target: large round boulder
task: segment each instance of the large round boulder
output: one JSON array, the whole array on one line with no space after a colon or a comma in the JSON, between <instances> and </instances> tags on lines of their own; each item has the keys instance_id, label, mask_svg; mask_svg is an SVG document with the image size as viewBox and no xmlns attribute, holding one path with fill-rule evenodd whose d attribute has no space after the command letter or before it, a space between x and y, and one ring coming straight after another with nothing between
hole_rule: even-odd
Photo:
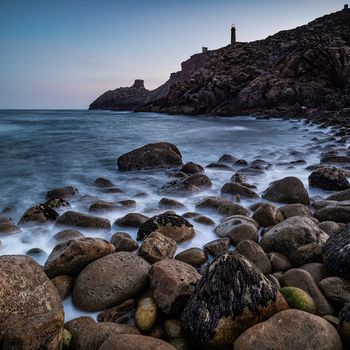
<instances>
[{"instance_id":1,"label":"large round boulder","mask_svg":"<svg viewBox=\"0 0 350 350\"><path fill-rule=\"evenodd\" d=\"M294 265L299 266L306 263L320 260L322 255L322 249L328 239L328 235L320 229L314 221L306 217L295 216L288 219L275 226L265 233L260 243L265 252L277 252L286 256Z\"/></svg>"},{"instance_id":2,"label":"large round boulder","mask_svg":"<svg viewBox=\"0 0 350 350\"><path fill-rule=\"evenodd\" d=\"M162 260L152 265L149 275L153 297L158 308L168 315L179 315L183 309L194 290L195 286L201 277L194 267L179 260L168 259L166 260Z\"/></svg>"},{"instance_id":3,"label":"large round boulder","mask_svg":"<svg viewBox=\"0 0 350 350\"><path fill-rule=\"evenodd\" d=\"M185 218L176 214L168 213L164 213L153 217L144 222L139 228L137 236L137 240L142 240L149 236L152 232L157 231L167 237L179 242L190 240L194 237L195 233L193 225L188 222Z\"/></svg>"},{"instance_id":4,"label":"large round boulder","mask_svg":"<svg viewBox=\"0 0 350 350\"><path fill-rule=\"evenodd\" d=\"M149 217L139 213L129 213L124 216L117 219L114 224L118 226L125 227L130 227L139 228L143 223L149 219Z\"/></svg>"},{"instance_id":5,"label":"large round boulder","mask_svg":"<svg viewBox=\"0 0 350 350\"><path fill-rule=\"evenodd\" d=\"M56 226L63 226L76 227L88 229L99 230L97 229L106 230L111 230L111 225L108 219L103 218L73 211L67 211L60 216L56 222Z\"/></svg>"},{"instance_id":6,"label":"large round boulder","mask_svg":"<svg viewBox=\"0 0 350 350\"><path fill-rule=\"evenodd\" d=\"M335 204L331 204L319 209L314 213L314 217L321 222L326 221L332 221L340 223L350 223L350 201L342 201L344 202L339 202Z\"/></svg>"},{"instance_id":7,"label":"large round boulder","mask_svg":"<svg viewBox=\"0 0 350 350\"><path fill-rule=\"evenodd\" d=\"M288 308L286 301L266 277L255 268L247 259L235 252L229 252L221 255L213 262L198 284L194 293L187 304L181 316L181 328L186 338L198 348L225 348L232 347L236 338L249 327L268 318L275 313Z\"/></svg>"},{"instance_id":8,"label":"large round boulder","mask_svg":"<svg viewBox=\"0 0 350 350\"><path fill-rule=\"evenodd\" d=\"M307 205L310 203L309 195L303 184L301 180L295 177L287 177L282 179L274 181L270 185L265 191L262 196L264 198L271 201L290 204L295 203L299 203Z\"/></svg>"},{"instance_id":9,"label":"large round boulder","mask_svg":"<svg viewBox=\"0 0 350 350\"><path fill-rule=\"evenodd\" d=\"M311 187L315 187L331 191L338 191L345 190L350 188L350 184L346 177L346 176L343 170L333 167L322 167L313 171L308 178L309 184Z\"/></svg>"},{"instance_id":10,"label":"large round boulder","mask_svg":"<svg viewBox=\"0 0 350 350\"><path fill-rule=\"evenodd\" d=\"M118 169L122 171L148 170L153 169L158 169L171 168L178 167L183 165L182 161L182 157L180 152L178 148L174 145L170 143L165 142L161 142L146 145L131 151L119 157L117 161Z\"/></svg>"},{"instance_id":11,"label":"large round boulder","mask_svg":"<svg viewBox=\"0 0 350 350\"><path fill-rule=\"evenodd\" d=\"M48 349L59 349L62 342L62 336L64 317L63 309L60 297L55 287L38 264L33 260L26 256L2 256L0 259L0 297L1 301L0 310L0 343L4 340L4 349L39 349L49 345ZM19 343L22 347L16 347Z\"/></svg>"},{"instance_id":12,"label":"large round boulder","mask_svg":"<svg viewBox=\"0 0 350 350\"><path fill-rule=\"evenodd\" d=\"M221 190L221 195L225 196L229 195L233 196L238 195L243 198L259 198L259 196L256 192L249 188L239 183L235 183L229 182L224 185Z\"/></svg>"},{"instance_id":13,"label":"large round boulder","mask_svg":"<svg viewBox=\"0 0 350 350\"><path fill-rule=\"evenodd\" d=\"M74 276L80 273L83 268L93 261L99 258L112 253L115 251L114 245L102 239L98 238L83 237L75 240L66 241L55 246L55 247L49 256L44 266L44 269L47 275L51 278L60 275L65 274Z\"/></svg>"},{"instance_id":14,"label":"large round boulder","mask_svg":"<svg viewBox=\"0 0 350 350\"><path fill-rule=\"evenodd\" d=\"M270 203L263 203L255 210L252 216L261 226L265 227L274 226L284 220L284 218L282 212L274 205Z\"/></svg>"},{"instance_id":15,"label":"large round boulder","mask_svg":"<svg viewBox=\"0 0 350 350\"><path fill-rule=\"evenodd\" d=\"M144 260L140 257L128 252L117 252L98 259L89 264L79 275L76 280L74 285L72 298L75 305L79 308L85 311L95 311L110 307L122 302L139 294L147 287L148 281L148 274L150 267L149 263Z\"/></svg>"},{"instance_id":16,"label":"large round boulder","mask_svg":"<svg viewBox=\"0 0 350 350\"><path fill-rule=\"evenodd\" d=\"M323 258L324 264L327 269L331 274L343 276L349 278L350 276L350 224L349 224L329 238L326 243L323 249Z\"/></svg>"},{"instance_id":17,"label":"large round boulder","mask_svg":"<svg viewBox=\"0 0 350 350\"><path fill-rule=\"evenodd\" d=\"M18 223L19 226L23 226L40 225L49 223L53 223L59 216L59 214L53 209L49 207L44 204L40 204L35 206L28 209L23 215L20 219Z\"/></svg>"},{"instance_id":18,"label":"large round boulder","mask_svg":"<svg viewBox=\"0 0 350 350\"><path fill-rule=\"evenodd\" d=\"M234 345L234 350L286 350L298 350L302 349L307 350L342 350L342 344L339 336L335 328L327 321L323 318L300 310L290 309L278 313L274 315L266 321L258 324L245 331L236 341Z\"/></svg>"}]
</instances>

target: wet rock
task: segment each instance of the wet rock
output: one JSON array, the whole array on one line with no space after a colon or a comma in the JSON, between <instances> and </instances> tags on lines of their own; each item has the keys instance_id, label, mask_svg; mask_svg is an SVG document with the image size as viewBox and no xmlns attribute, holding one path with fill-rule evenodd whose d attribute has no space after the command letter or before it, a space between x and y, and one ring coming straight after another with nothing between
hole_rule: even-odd
<instances>
[{"instance_id":1,"label":"wet rock","mask_svg":"<svg viewBox=\"0 0 350 350\"><path fill-rule=\"evenodd\" d=\"M344 202L339 202L336 204L332 204L318 210L314 213L314 217L320 221L320 222L327 221L334 221L340 223L345 223L345 224L350 222L350 201L342 201Z\"/></svg>"},{"instance_id":2,"label":"wet rock","mask_svg":"<svg viewBox=\"0 0 350 350\"><path fill-rule=\"evenodd\" d=\"M169 319L164 322L164 328L167 339L171 340L174 339L181 338L182 336L180 321L176 319Z\"/></svg>"},{"instance_id":3,"label":"wet rock","mask_svg":"<svg viewBox=\"0 0 350 350\"><path fill-rule=\"evenodd\" d=\"M202 173L204 172L204 168L200 165L192 162L187 162L181 169L181 171L188 175L196 174L198 173Z\"/></svg>"},{"instance_id":4,"label":"wet rock","mask_svg":"<svg viewBox=\"0 0 350 350\"><path fill-rule=\"evenodd\" d=\"M262 197L270 201L291 204L295 203L299 203L307 205L310 203L309 197L308 193L300 179L293 177L287 177L280 180L277 180L271 183L269 187L265 191Z\"/></svg>"},{"instance_id":5,"label":"wet rock","mask_svg":"<svg viewBox=\"0 0 350 350\"><path fill-rule=\"evenodd\" d=\"M203 248L206 252L208 254L214 257L214 258L222 254L227 252L229 250L231 243L229 238L220 238L222 239L217 239L210 242L206 244Z\"/></svg>"},{"instance_id":6,"label":"wet rock","mask_svg":"<svg viewBox=\"0 0 350 350\"><path fill-rule=\"evenodd\" d=\"M235 245L244 240L251 240L257 242L258 240L258 230L257 226L258 226L257 222L253 219L248 217L236 215L227 218L220 224L215 228L215 232L221 239L226 237L230 238L232 244Z\"/></svg>"},{"instance_id":7,"label":"wet rock","mask_svg":"<svg viewBox=\"0 0 350 350\"><path fill-rule=\"evenodd\" d=\"M78 231L74 230L64 230L57 232L53 237L53 239L60 243L70 240L78 239L83 237L83 234Z\"/></svg>"},{"instance_id":8,"label":"wet rock","mask_svg":"<svg viewBox=\"0 0 350 350\"><path fill-rule=\"evenodd\" d=\"M339 314L339 323L338 330L343 342L344 347L342 347L346 349L349 348L350 344L350 304L345 304Z\"/></svg>"},{"instance_id":9,"label":"wet rock","mask_svg":"<svg viewBox=\"0 0 350 350\"><path fill-rule=\"evenodd\" d=\"M125 324L134 325L135 323L134 321L135 317L137 302L133 299L129 299L116 306L109 308L98 314L97 319L100 322L112 322L121 324Z\"/></svg>"},{"instance_id":10,"label":"wet rock","mask_svg":"<svg viewBox=\"0 0 350 350\"><path fill-rule=\"evenodd\" d=\"M232 171L232 167L227 165L228 164L218 163L212 163L208 165L207 164L206 168L211 169L219 170Z\"/></svg>"},{"instance_id":11,"label":"wet rock","mask_svg":"<svg viewBox=\"0 0 350 350\"><path fill-rule=\"evenodd\" d=\"M94 181L94 185L97 187L102 188L106 188L113 187L114 185L112 181L108 179L100 177Z\"/></svg>"},{"instance_id":12,"label":"wet rock","mask_svg":"<svg viewBox=\"0 0 350 350\"><path fill-rule=\"evenodd\" d=\"M131 199L124 199L126 200L121 200L116 202L119 208L120 207L122 209L128 209L135 208L137 203L135 200Z\"/></svg>"},{"instance_id":13,"label":"wet rock","mask_svg":"<svg viewBox=\"0 0 350 350\"><path fill-rule=\"evenodd\" d=\"M346 201L350 200L350 189L346 189L348 190L345 190L335 193L331 195L326 198L327 200L340 201Z\"/></svg>"},{"instance_id":14,"label":"wet rock","mask_svg":"<svg viewBox=\"0 0 350 350\"><path fill-rule=\"evenodd\" d=\"M232 196L238 195L242 197L243 198L259 198L259 196L256 192L251 189L244 186L238 183L234 183L230 182L231 183L227 183L222 187L221 192L222 195L234 195Z\"/></svg>"},{"instance_id":15,"label":"wet rock","mask_svg":"<svg viewBox=\"0 0 350 350\"><path fill-rule=\"evenodd\" d=\"M125 335L121 335L109 338L103 343L99 350L113 350L117 349L128 350L148 350L152 349L161 350L176 350L173 346L166 342L162 340L148 336L138 335L129 335L123 334Z\"/></svg>"},{"instance_id":16,"label":"wet rock","mask_svg":"<svg viewBox=\"0 0 350 350\"><path fill-rule=\"evenodd\" d=\"M235 340L242 332L253 325L266 319L275 313L288 308L286 301L270 282L244 257L234 252L229 252L219 256L212 264L198 284L193 295L187 304L181 316L181 328L186 338L198 348L219 348L232 347Z\"/></svg>"},{"instance_id":17,"label":"wet rock","mask_svg":"<svg viewBox=\"0 0 350 350\"><path fill-rule=\"evenodd\" d=\"M115 221L115 225L117 225L123 227L132 227L139 228L143 223L149 219L149 217L139 213L129 213L124 216L120 218L119 218Z\"/></svg>"},{"instance_id":18,"label":"wet rock","mask_svg":"<svg viewBox=\"0 0 350 350\"><path fill-rule=\"evenodd\" d=\"M69 202L61 198L54 198L47 201L43 204L52 209L54 209L69 208L70 206Z\"/></svg>"},{"instance_id":19,"label":"wet rock","mask_svg":"<svg viewBox=\"0 0 350 350\"><path fill-rule=\"evenodd\" d=\"M286 256L294 265L299 266L306 263L321 260L322 250L329 236L319 228L313 221L306 217L295 216L288 219L270 229L263 237L260 243L265 252L278 252Z\"/></svg>"},{"instance_id":20,"label":"wet rock","mask_svg":"<svg viewBox=\"0 0 350 350\"><path fill-rule=\"evenodd\" d=\"M162 198L159 202L158 207L161 209L175 209L184 208L185 206L180 202L173 199L167 198Z\"/></svg>"},{"instance_id":21,"label":"wet rock","mask_svg":"<svg viewBox=\"0 0 350 350\"><path fill-rule=\"evenodd\" d=\"M161 233L165 236L173 239L177 242L187 241L193 238L195 234L195 232L192 225L184 218L175 214L169 214L164 213L153 217L144 222L139 228L137 236L137 240L142 240L155 231L159 231Z\"/></svg>"},{"instance_id":22,"label":"wet rock","mask_svg":"<svg viewBox=\"0 0 350 350\"><path fill-rule=\"evenodd\" d=\"M168 315L179 315L183 309L186 303L192 294L196 284L201 277L194 267L181 261L175 260L162 260L152 265L149 275L151 287L154 299L158 308Z\"/></svg>"},{"instance_id":23,"label":"wet rock","mask_svg":"<svg viewBox=\"0 0 350 350\"><path fill-rule=\"evenodd\" d=\"M310 297L311 296L301 289L294 287L284 287L280 289L281 294L283 295L288 304L290 308L300 310L314 314L316 313L316 306L314 300Z\"/></svg>"},{"instance_id":24,"label":"wet rock","mask_svg":"<svg viewBox=\"0 0 350 350\"><path fill-rule=\"evenodd\" d=\"M249 216L250 214L249 210L246 209L240 205L233 203L229 203L231 204L224 204L218 207L217 212L225 217L227 217L237 215Z\"/></svg>"},{"instance_id":25,"label":"wet rock","mask_svg":"<svg viewBox=\"0 0 350 350\"><path fill-rule=\"evenodd\" d=\"M325 221L318 224L318 227L325 232L330 236L332 236L335 234L342 228L341 225L335 222L331 221Z\"/></svg>"},{"instance_id":26,"label":"wet rock","mask_svg":"<svg viewBox=\"0 0 350 350\"><path fill-rule=\"evenodd\" d=\"M47 257L47 255L45 251L39 248L30 248L26 253L26 255L31 257L35 260L38 261L40 259L46 259Z\"/></svg>"},{"instance_id":27,"label":"wet rock","mask_svg":"<svg viewBox=\"0 0 350 350\"><path fill-rule=\"evenodd\" d=\"M200 216L200 214L195 212L187 212L183 214L182 213L182 217L184 217L186 219L192 219L198 216Z\"/></svg>"},{"instance_id":28,"label":"wet rock","mask_svg":"<svg viewBox=\"0 0 350 350\"><path fill-rule=\"evenodd\" d=\"M320 161L321 163L338 164L350 163L350 157L346 156L328 155L324 156L323 156Z\"/></svg>"},{"instance_id":29,"label":"wet rock","mask_svg":"<svg viewBox=\"0 0 350 350\"><path fill-rule=\"evenodd\" d=\"M101 345L108 339L112 337L119 336L126 334L133 334L138 335L139 331L134 327L128 325L109 322L105 322L97 323L92 319L88 317L81 317L69 321L66 325L67 330L69 330L72 335L71 343L70 348L77 350L99 350Z\"/></svg>"},{"instance_id":30,"label":"wet rock","mask_svg":"<svg viewBox=\"0 0 350 350\"><path fill-rule=\"evenodd\" d=\"M231 163L231 164L237 161L237 158L232 155L228 154L224 154L219 158L218 162L221 163Z\"/></svg>"},{"instance_id":31,"label":"wet rock","mask_svg":"<svg viewBox=\"0 0 350 350\"><path fill-rule=\"evenodd\" d=\"M210 197L206 197L202 199L197 203L196 204L196 209L211 209L215 211L222 205L229 205L233 203L221 197L217 197L211 196Z\"/></svg>"},{"instance_id":32,"label":"wet rock","mask_svg":"<svg viewBox=\"0 0 350 350\"><path fill-rule=\"evenodd\" d=\"M157 231L155 231L148 235L141 245L138 253L141 257L147 261L152 264L158 261L165 259L172 259L174 256L177 248L176 241L172 239L165 236Z\"/></svg>"},{"instance_id":33,"label":"wet rock","mask_svg":"<svg viewBox=\"0 0 350 350\"><path fill-rule=\"evenodd\" d=\"M272 204L268 203L265 203L258 207L255 211L252 216L253 219L257 221L260 225L265 227L274 226L284 220L283 214L281 213L277 207Z\"/></svg>"},{"instance_id":34,"label":"wet rock","mask_svg":"<svg viewBox=\"0 0 350 350\"><path fill-rule=\"evenodd\" d=\"M59 275L50 280L56 288L61 299L62 300L66 299L69 295L72 289L74 281L72 277L69 275Z\"/></svg>"},{"instance_id":35,"label":"wet rock","mask_svg":"<svg viewBox=\"0 0 350 350\"><path fill-rule=\"evenodd\" d=\"M236 247L236 251L247 259L255 265L258 270L264 274L268 274L271 273L271 265L265 253L262 249L256 242L249 240L244 240L239 243Z\"/></svg>"},{"instance_id":36,"label":"wet rock","mask_svg":"<svg viewBox=\"0 0 350 350\"><path fill-rule=\"evenodd\" d=\"M135 323L137 328L143 333L148 332L154 327L157 317L157 307L152 297L141 297L138 302L137 304L137 308L135 316Z\"/></svg>"},{"instance_id":37,"label":"wet rock","mask_svg":"<svg viewBox=\"0 0 350 350\"><path fill-rule=\"evenodd\" d=\"M100 217L89 215L73 211L66 211L57 219L56 224L58 226L67 226L83 228L87 229L91 229L98 230L96 229L107 230L111 230L111 225L108 219Z\"/></svg>"},{"instance_id":38,"label":"wet rock","mask_svg":"<svg viewBox=\"0 0 350 350\"><path fill-rule=\"evenodd\" d=\"M64 315L61 301L56 289L39 265L35 261L28 257L24 256L0 256L0 279L1 301L0 326L0 338L4 337L4 349L15 349L26 349L41 348L48 344L50 349L58 349L62 343L63 319Z\"/></svg>"},{"instance_id":39,"label":"wet rock","mask_svg":"<svg viewBox=\"0 0 350 350\"><path fill-rule=\"evenodd\" d=\"M349 279L350 275L350 223L343 228L334 235L329 238L324 247L323 252L323 261L326 268L331 274L343 276Z\"/></svg>"},{"instance_id":40,"label":"wet rock","mask_svg":"<svg viewBox=\"0 0 350 350\"><path fill-rule=\"evenodd\" d=\"M272 269L273 272L280 271L287 271L292 268L292 265L288 258L286 257L282 254L275 252L270 252L272 253L267 253L267 258L269 259Z\"/></svg>"},{"instance_id":41,"label":"wet rock","mask_svg":"<svg viewBox=\"0 0 350 350\"><path fill-rule=\"evenodd\" d=\"M350 184L346 177L343 171L334 167L324 167L313 171L308 178L309 184L311 187L315 187L331 191L338 191L345 190L350 188Z\"/></svg>"},{"instance_id":42,"label":"wet rock","mask_svg":"<svg viewBox=\"0 0 350 350\"><path fill-rule=\"evenodd\" d=\"M32 225L37 225L51 223L55 222L55 221L59 216L57 212L49 207L43 204L38 205L28 209L23 215L19 221L18 224L19 226Z\"/></svg>"},{"instance_id":43,"label":"wet rock","mask_svg":"<svg viewBox=\"0 0 350 350\"><path fill-rule=\"evenodd\" d=\"M290 204L283 206L279 208L280 212L282 212L284 219L287 219L294 216L302 216L311 217L312 215L311 211L309 209L306 205L297 203L295 204Z\"/></svg>"},{"instance_id":44,"label":"wet rock","mask_svg":"<svg viewBox=\"0 0 350 350\"><path fill-rule=\"evenodd\" d=\"M274 315L269 319L250 328L241 335L236 341L234 345L235 350L268 350L272 349L277 350L282 350L286 349L293 350L306 349L310 350L314 349L323 350L341 350L342 346L340 338L335 328L327 321L321 317L300 310L290 309L278 313Z\"/></svg>"},{"instance_id":45,"label":"wet rock","mask_svg":"<svg viewBox=\"0 0 350 350\"><path fill-rule=\"evenodd\" d=\"M122 171L149 170L161 169L168 168L173 168L178 167L183 165L182 161L182 157L180 152L178 148L174 145L170 143L165 142L161 142L146 145L129 152L119 157L117 161L118 169Z\"/></svg>"},{"instance_id":46,"label":"wet rock","mask_svg":"<svg viewBox=\"0 0 350 350\"><path fill-rule=\"evenodd\" d=\"M300 288L304 291L309 294L314 301L316 305L316 313L321 316L326 315L330 315L334 313L333 307L332 306L325 297L310 273L302 269L291 269L285 273L282 277L280 281L283 286Z\"/></svg>"},{"instance_id":47,"label":"wet rock","mask_svg":"<svg viewBox=\"0 0 350 350\"><path fill-rule=\"evenodd\" d=\"M132 238L128 233L120 232L118 232L113 234L111 238L111 242L114 246L116 252L123 251L132 252L138 249L139 247L138 243L134 240Z\"/></svg>"},{"instance_id":48,"label":"wet rock","mask_svg":"<svg viewBox=\"0 0 350 350\"><path fill-rule=\"evenodd\" d=\"M46 197L47 200L58 198L67 200L75 196L79 193L77 189L72 186L68 186L66 187L60 188L56 188L51 190L47 192Z\"/></svg>"},{"instance_id":49,"label":"wet rock","mask_svg":"<svg viewBox=\"0 0 350 350\"><path fill-rule=\"evenodd\" d=\"M316 210L320 209L332 204L337 204L337 201L325 200L316 200L311 203L311 207Z\"/></svg>"},{"instance_id":50,"label":"wet rock","mask_svg":"<svg viewBox=\"0 0 350 350\"><path fill-rule=\"evenodd\" d=\"M161 194L174 195L178 194L179 195L187 195L199 192L212 187L212 183L210 179L206 175L202 174L195 174L188 177L182 179L171 181L160 187L158 192Z\"/></svg>"},{"instance_id":51,"label":"wet rock","mask_svg":"<svg viewBox=\"0 0 350 350\"><path fill-rule=\"evenodd\" d=\"M205 251L199 248L190 248L180 253L175 256L175 259L182 261L195 267L199 267L208 261L208 257Z\"/></svg>"},{"instance_id":52,"label":"wet rock","mask_svg":"<svg viewBox=\"0 0 350 350\"><path fill-rule=\"evenodd\" d=\"M5 236L18 233L21 232L21 229L13 223L11 219L7 217L1 216L0 217L0 236Z\"/></svg>"},{"instance_id":53,"label":"wet rock","mask_svg":"<svg viewBox=\"0 0 350 350\"><path fill-rule=\"evenodd\" d=\"M150 266L147 262L140 257L128 252L118 252L103 257L92 262L80 273L75 282L72 297L73 302L76 306L85 311L95 311L110 307L122 302L139 294L147 287L148 277L148 273Z\"/></svg>"},{"instance_id":54,"label":"wet rock","mask_svg":"<svg viewBox=\"0 0 350 350\"><path fill-rule=\"evenodd\" d=\"M343 305L350 302L350 281L346 279L339 277L329 277L322 280L319 285L326 297L333 302L338 305Z\"/></svg>"},{"instance_id":55,"label":"wet rock","mask_svg":"<svg viewBox=\"0 0 350 350\"><path fill-rule=\"evenodd\" d=\"M215 225L215 222L213 220L206 216L202 215L199 215L194 218L193 219L194 222L204 225L211 226Z\"/></svg>"},{"instance_id":56,"label":"wet rock","mask_svg":"<svg viewBox=\"0 0 350 350\"><path fill-rule=\"evenodd\" d=\"M84 237L74 240L72 240L57 244L52 251L45 264L44 269L47 275L52 278L59 275L66 274L74 276L80 273L81 270L91 262L99 258L112 253L115 251L114 245L102 239L96 238Z\"/></svg>"},{"instance_id":57,"label":"wet rock","mask_svg":"<svg viewBox=\"0 0 350 350\"><path fill-rule=\"evenodd\" d=\"M117 203L108 201L100 200L99 200L92 203L89 208L89 212L96 213L101 213L111 211L117 211L115 210L122 208Z\"/></svg>"},{"instance_id":58,"label":"wet rock","mask_svg":"<svg viewBox=\"0 0 350 350\"><path fill-rule=\"evenodd\" d=\"M302 265L300 268L310 273L316 283L318 283L323 279L329 276L329 275L325 267L322 263L307 263L309 264Z\"/></svg>"}]
</instances>

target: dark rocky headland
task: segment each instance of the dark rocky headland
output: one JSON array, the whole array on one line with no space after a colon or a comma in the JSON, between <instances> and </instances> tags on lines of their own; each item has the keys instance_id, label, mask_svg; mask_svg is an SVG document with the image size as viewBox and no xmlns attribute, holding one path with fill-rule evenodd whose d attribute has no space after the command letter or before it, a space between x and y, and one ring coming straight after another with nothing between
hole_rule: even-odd
<instances>
[{"instance_id":1,"label":"dark rocky headland","mask_svg":"<svg viewBox=\"0 0 350 350\"><path fill-rule=\"evenodd\" d=\"M317 19L306 25L290 30L282 31L263 40L246 43L241 42L218 49L195 55L181 64L182 70L172 74L167 82L155 90L146 90L140 82L130 88L122 88L106 92L90 105L90 109L130 110L177 114L250 115L301 117L312 119L334 125L347 123L350 115L350 10L345 9Z\"/></svg>"}]
</instances>

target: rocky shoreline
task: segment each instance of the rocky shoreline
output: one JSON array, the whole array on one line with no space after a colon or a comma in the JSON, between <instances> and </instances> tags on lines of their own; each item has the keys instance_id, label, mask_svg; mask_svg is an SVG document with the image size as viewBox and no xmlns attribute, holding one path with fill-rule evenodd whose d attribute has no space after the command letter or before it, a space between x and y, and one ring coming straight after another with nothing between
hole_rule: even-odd
<instances>
[{"instance_id":1,"label":"rocky shoreline","mask_svg":"<svg viewBox=\"0 0 350 350\"><path fill-rule=\"evenodd\" d=\"M97 199L92 200L88 213L71 210L69 202L80 196L79 190L70 186L48 191L44 202L27 210L16 225L6 216L0 217L0 238L21 234L28 228L38 234L51 235L57 243L42 267L33 259L44 252L34 248L26 255L0 256L0 293L2 300L0 315L0 343L4 349L142 349L277 349L347 349L350 345L349 318L350 288L350 184L348 179L350 167L349 128L335 128L323 139L312 140L316 144L331 142L319 155L320 164L309 167L309 187L331 192L324 196L312 196L298 177L288 176L268 184L261 194L255 187L253 179L276 165L259 158L251 162L224 153L217 162L204 167L194 162L183 164L181 150L174 145L166 142L146 145L118 157L118 168L126 174L139 173L147 179L148 171L166 171L170 181L159 185L158 193L164 197L159 201L157 214L149 216L147 212L130 212L111 223L102 214L120 208L134 208L139 196L113 202ZM179 198L196 196L213 185L206 170L227 171L237 169L215 196L204 197L196 202L195 211L182 213L185 206ZM177 247L190 242L198 233L196 226L200 224L210 226L218 238L200 247L191 247L176 254ZM64 323L63 301L69 297L81 312L97 312L97 321L85 315ZM98 178L93 185L103 191L120 191L110 179ZM133 227L137 232L137 241L122 228ZM89 230L100 232L100 237L88 237Z\"/></svg>"}]
</instances>

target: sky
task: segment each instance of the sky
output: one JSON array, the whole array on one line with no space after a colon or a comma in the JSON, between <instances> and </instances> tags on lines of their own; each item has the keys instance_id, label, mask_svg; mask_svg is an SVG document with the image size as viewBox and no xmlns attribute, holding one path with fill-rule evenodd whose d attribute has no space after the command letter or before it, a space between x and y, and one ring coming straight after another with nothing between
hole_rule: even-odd
<instances>
[{"instance_id":1,"label":"sky","mask_svg":"<svg viewBox=\"0 0 350 350\"><path fill-rule=\"evenodd\" d=\"M200 52L203 45L215 49L229 44L231 23L237 26L237 41L251 41L264 38L281 30L288 29L305 24L318 17L342 9L346 0L266 0L262 1L252 0L124 0L0 0L0 109L86 109L94 99L107 90L123 86L130 86L135 79L144 79L146 88L153 89L165 82L171 73L179 70L181 62L187 59L193 54Z\"/></svg>"}]
</instances>

